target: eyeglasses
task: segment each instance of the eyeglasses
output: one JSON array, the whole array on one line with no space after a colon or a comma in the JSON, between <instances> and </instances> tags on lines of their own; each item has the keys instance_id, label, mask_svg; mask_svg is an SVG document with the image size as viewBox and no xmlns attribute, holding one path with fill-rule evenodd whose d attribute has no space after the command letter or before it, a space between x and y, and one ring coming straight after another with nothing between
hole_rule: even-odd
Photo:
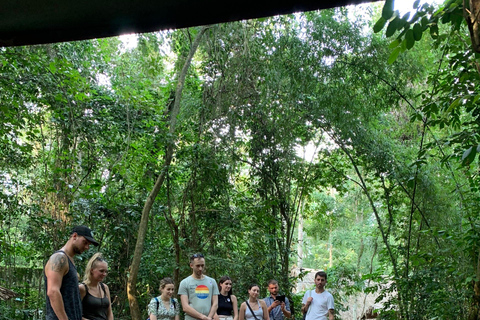
<instances>
[{"instance_id":1,"label":"eyeglasses","mask_svg":"<svg viewBox=\"0 0 480 320\"><path fill-rule=\"evenodd\" d=\"M190 259L203 258L204 258L204 255L200 253L195 253L197 254L193 254L190 258Z\"/></svg>"}]
</instances>

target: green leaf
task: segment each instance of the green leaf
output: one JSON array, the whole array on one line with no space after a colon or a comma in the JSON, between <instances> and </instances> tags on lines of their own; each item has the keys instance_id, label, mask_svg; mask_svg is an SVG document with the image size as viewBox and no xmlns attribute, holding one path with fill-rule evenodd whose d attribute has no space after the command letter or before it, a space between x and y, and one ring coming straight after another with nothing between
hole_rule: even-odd
<instances>
[{"instance_id":1,"label":"green leaf","mask_svg":"<svg viewBox=\"0 0 480 320\"><path fill-rule=\"evenodd\" d=\"M433 39L436 39L438 36L438 25L436 24L432 24L430 28L430 34Z\"/></svg>"},{"instance_id":2,"label":"green leaf","mask_svg":"<svg viewBox=\"0 0 480 320\"><path fill-rule=\"evenodd\" d=\"M457 107L458 107L460 102L463 98L464 97L460 97L458 98L452 102L448 109L447 108L447 113L449 113Z\"/></svg>"},{"instance_id":3,"label":"green leaf","mask_svg":"<svg viewBox=\"0 0 480 320\"><path fill-rule=\"evenodd\" d=\"M415 176L414 178L413 176L409 178L407 182L407 186L410 188L413 188L415 184L415 179L416 181Z\"/></svg>"},{"instance_id":4,"label":"green leaf","mask_svg":"<svg viewBox=\"0 0 480 320\"><path fill-rule=\"evenodd\" d=\"M51 62L49 65L49 69L52 74L55 74L57 70L55 65L54 62Z\"/></svg>"},{"instance_id":5,"label":"green leaf","mask_svg":"<svg viewBox=\"0 0 480 320\"><path fill-rule=\"evenodd\" d=\"M464 166L468 165L474 161L477 152L477 148L470 147L469 149L465 150L465 151L462 156L462 165Z\"/></svg>"},{"instance_id":6,"label":"green leaf","mask_svg":"<svg viewBox=\"0 0 480 320\"><path fill-rule=\"evenodd\" d=\"M405 52L407 49L406 42L407 42L405 38L401 43L400 49L401 47L401 52Z\"/></svg>"},{"instance_id":7,"label":"green leaf","mask_svg":"<svg viewBox=\"0 0 480 320\"><path fill-rule=\"evenodd\" d=\"M397 31L397 27L400 21L400 20L397 16L396 18L389 22L388 26L387 27L386 33L386 37L390 37Z\"/></svg>"},{"instance_id":8,"label":"green leaf","mask_svg":"<svg viewBox=\"0 0 480 320\"><path fill-rule=\"evenodd\" d=\"M423 18L422 16L421 23L421 24L423 28L427 27L428 23L429 25L429 20L428 18L424 16Z\"/></svg>"},{"instance_id":9,"label":"green leaf","mask_svg":"<svg viewBox=\"0 0 480 320\"><path fill-rule=\"evenodd\" d=\"M407 49L411 49L414 45L415 41L414 37L414 33L412 29L408 29L405 36L406 40L406 45Z\"/></svg>"},{"instance_id":10,"label":"green leaf","mask_svg":"<svg viewBox=\"0 0 480 320\"><path fill-rule=\"evenodd\" d=\"M416 0L413 4L413 9L417 9L419 6L420 0Z\"/></svg>"},{"instance_id":11,"label":"green leaf","mask_svg":"<svg viewBox=\"0 0 480 320\"><path fill-rule=\"evenodd\" d=\"M420 41L422 37L423 33L423 31L421 25L419 23L415 23L413 27L413 34L415 41Z\"/></svg>"},{"instance_id":12,"label":"green leaf","mask_svg":"<svg viewBox=\"0 0 480 320\"><path fill-rule=\"evenodd\" d=\"M387 20L382 17L375 23L373 30L374 30L374 33L377 33L381 31L384 27L387 21Z\"/></svg>"},{"instance_id":13,"label":"green leaf","mask_svg":"<svg viewBox=\"0 0 480 320\"><path fill-rule=\"evenodd\" d=\"M389 49L393 49L397 47L401 43L399 39L396 39L390 43L389 48Z\"/></svg>"},{"instance_id":14,"label":"green leaf","mask_svg":"<svg viewBox=\"0 0 480 320\"><path fill-rule=\"evenodd\" d=\"M463 155L461 160L463 161L464 160L468 157L473 149L473 147L470 147L470 148L464 151Z\"/></svg>"},{"instance_id":15,"label":"green leaf","mask_svg":"<svg viewBox=\"0 0 480 320\"><path fill-rule=\"evenodd\" d=\"M407 23L410 16L410 12L407 12L401 19L403 22L403 24Z\"/></svg>"},{"instance_id":16,"label":"green leaf","mask_svg":"<svg viewBox=\"0 0 480 320\"><path fill-rule=\"evenodd\" d=\"M401 51L401 47L398 47L394 49L388 59L388 64L393 64L396 60L398 56Z\"/></svg>"},{"instance_id":17,"label":"green leaf","mask_svg":"<svg viewBox=\"0 0 480 320\"><path fill-rule=\"evenodd\" d=\"M394 11L394 1L392 0L386 0L384 6L382 10L382 18L384 18L386 20L390 19L393 15Z\"/></svg>"},{"instance_id":18,"label":"green leaf","mask_svg":"<svg viewBox=\"0 0 480 320\"><path fill-rule=\"evenodd\" d=\"M454 1L449 5L448 9L451 10L452 10L459 6L459 4L455 1Z\"/></svg>"},{"instance_id":19,"label":"green leaf","mask_svg":"<svg viewBox=\"0 0 480 320\"><path fill-rule=\"evenodd\" d=\"M441 20L443 24L446 24L450 22L451 20L451 15L450 13L446 13L448 14L444 14L442 17L442 20Z\"/></svg>"},{"instance_id":20,"label":"green leaf","mask_svg":"<svg viewBox=\"0 0 480 320\"><path fill-rule=\"evenodd\" d=\"M474 97L473 102L473 104L477 103L477 102L480 98L480 94L478 94Z\"/></svg>"}]
</instances>

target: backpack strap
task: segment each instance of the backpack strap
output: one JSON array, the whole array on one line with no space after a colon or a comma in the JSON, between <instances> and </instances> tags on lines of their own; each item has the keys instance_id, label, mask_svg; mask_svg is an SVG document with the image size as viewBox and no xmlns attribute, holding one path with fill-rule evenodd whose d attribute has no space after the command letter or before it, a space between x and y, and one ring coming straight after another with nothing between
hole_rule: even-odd
<instances>
[{"instance_id":1,"label":"backpack strap","mask_svg":"<svg viewBox=\"0 0 480 320\"><path fill-rule=\"evenodd\" d=\"M159 301L157 297L155 297L156 302L156 306L157 314L158 314L159 305Z\"/></svg>"},{"instance_id":2,"label":"backpack strap","mask_svg":"<svg viewBox=\"0 0 480 320\"><path fill-rule=\"evenodd\" d=\"M311 308L309 307L307 311L304 315L307 316L305 315L309 314ZM313 290L310 290L306 291L310 294L307 296L311 297L311 291Z\"/></svg>"},{"instance_id":3,"label":"backpack strap","mask_svg":"<svg viewBox=\"0 0 480 320\"><path fill-rule=\"evenodd\" d=\"M172 305L173 303L174 309L175 311L176 309L176 303L174 298L172 296L171 301Z\"/></svg>"}]
</instances>

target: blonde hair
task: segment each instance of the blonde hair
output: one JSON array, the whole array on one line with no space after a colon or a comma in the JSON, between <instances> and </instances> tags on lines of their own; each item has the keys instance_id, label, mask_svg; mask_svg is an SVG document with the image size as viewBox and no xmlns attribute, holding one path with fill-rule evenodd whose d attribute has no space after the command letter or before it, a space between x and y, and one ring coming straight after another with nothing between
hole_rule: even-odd
<instances>
[{"instance_id":1,"label":"blonde hair","mask_svg":"<svg viewBox=\"0 0 480 320\"><path fill-rule=\"evenodd\" d=\"M91 270L95 268L98 262L105 262L106 264L106 260L103 257L103 256L99 251L92 256L88 262L86 267L84 276L83 281L86 285L89 285L91 282Z\"/></svg>"}]
</instances>

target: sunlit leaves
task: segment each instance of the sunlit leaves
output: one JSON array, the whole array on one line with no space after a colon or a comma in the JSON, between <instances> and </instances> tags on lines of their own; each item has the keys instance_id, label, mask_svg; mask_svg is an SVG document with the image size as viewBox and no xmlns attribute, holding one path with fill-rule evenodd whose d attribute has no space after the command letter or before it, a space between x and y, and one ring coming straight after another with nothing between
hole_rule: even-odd
<instances>
[{"instance_id":1,"label":"sunlit leaves","mask_svg":"<svg viewBox=\"0 0 480 320\"><path fill-rule=\"evenodd\" d=\"M398 56L402 50L402 48L400 47L396 47L392 52L388 59L388 64L393 64L396 60Z\"/></svg>"}]
</instances>

